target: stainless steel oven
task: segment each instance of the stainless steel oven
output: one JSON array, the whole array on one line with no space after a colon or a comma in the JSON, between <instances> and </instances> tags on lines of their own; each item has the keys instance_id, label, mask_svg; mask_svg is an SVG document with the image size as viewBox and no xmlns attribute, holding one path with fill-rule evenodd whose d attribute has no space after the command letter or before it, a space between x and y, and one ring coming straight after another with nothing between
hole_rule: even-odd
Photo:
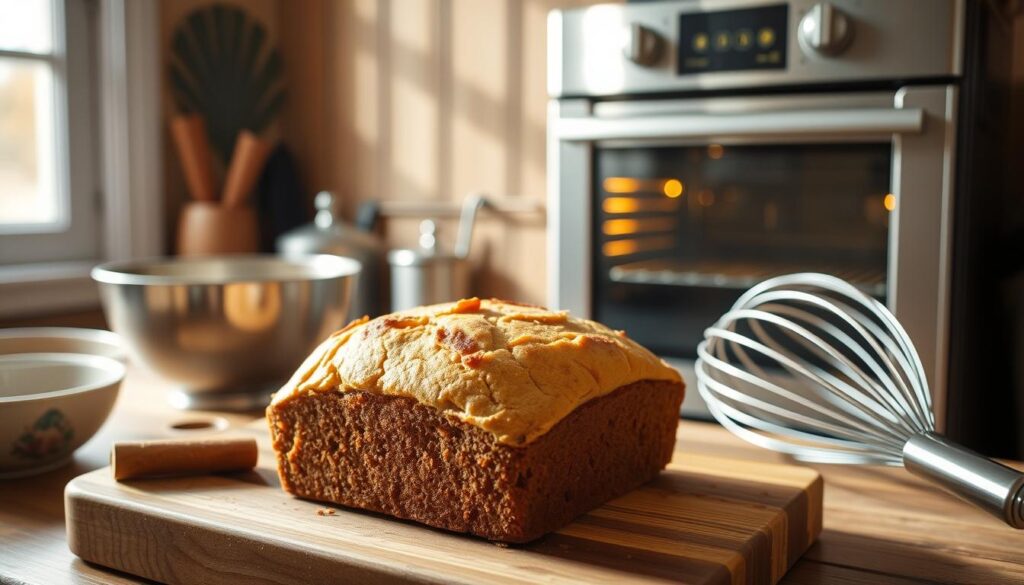
<instances>
[{"instance_id":1,"label":"stainless steel oven","mask_svg":"<svg viewBox=\"0 0 1024 585\"><path fill-rule=\"evenodd\" d=\"M966 2L953 0L833 1L722 0L714 3L682 0L555 11L549 17L549 303L620 328L676 365L690 381L696 347L704 331L749 286L771 275L800 271L828 272L845 278L886 303L907 328L921 355L934 394L938 420L946 421L953 246L964 82ZM690 392L683 413L705 413L696 392Z\"/></svg>"}]
</instances>

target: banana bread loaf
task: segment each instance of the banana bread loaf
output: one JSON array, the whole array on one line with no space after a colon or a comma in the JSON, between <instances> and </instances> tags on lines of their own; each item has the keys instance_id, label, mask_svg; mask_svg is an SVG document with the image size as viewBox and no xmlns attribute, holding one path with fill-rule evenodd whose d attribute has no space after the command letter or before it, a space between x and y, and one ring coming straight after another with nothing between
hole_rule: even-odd
<instances>
[{"instance_id":1,"label":"banana bread loaf","mask_svg":"<svg viewBox=\"0 0 1024 585\"><path fill-rule=\"evenodd\" d=\"M579 515L652 479L670 461L684 386L677 372L619 331L559 312L497 300L468 299L354 322L332 336L313 353L274 398L267 411L282 487L296 496L375 511L453 531L467 532L496 541L525 542L555 530Z\"/></svg>"}]
</instances>

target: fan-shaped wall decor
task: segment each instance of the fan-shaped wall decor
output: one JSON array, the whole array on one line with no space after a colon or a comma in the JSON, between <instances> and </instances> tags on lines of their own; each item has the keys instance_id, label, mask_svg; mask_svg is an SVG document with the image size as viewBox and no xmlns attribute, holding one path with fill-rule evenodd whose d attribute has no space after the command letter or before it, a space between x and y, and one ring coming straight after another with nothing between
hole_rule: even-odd
<instances>
[{"instance_id":1,"label":"fan-shaped wall decor","mask_svg":"<svg viewBox=\"0 0 1024 585\"><path fill-rule=\"evenodd\" d=\"M210 141L214 149L225 163L230 160L236 138L243 128L258 134L271 122L284 101L285 91L282 85L282 61L279 51L269 43L265 27L240 8L223 4L213 4L196 10L187 15L174 31L171 50L170 77L173 96L181 113L198 113L205 118Z\"/></svg>"}]
</instances>

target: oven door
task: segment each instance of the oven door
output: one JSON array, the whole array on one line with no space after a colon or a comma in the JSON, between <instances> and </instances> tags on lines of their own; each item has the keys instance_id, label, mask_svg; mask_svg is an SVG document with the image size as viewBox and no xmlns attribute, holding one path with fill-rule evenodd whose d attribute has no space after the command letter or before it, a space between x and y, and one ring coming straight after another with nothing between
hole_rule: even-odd
<instances>
[{"instance_id":1,"label":"oven door","mask_svg":"<svg viewBox=\"0 0 1024 585\"><path fill-rule=\"evenodd\" d=\"M804 271L826 272L845 278L885 302L902 322L919 351L934 396L937 421L944 421L947 331L956 90L953 86L904 88L897 92L635 101L560 100L552 102L549 117L549 304L619 327L679 368L692 385L695 350L704 332L750 285L776 274ZM696 391L690 391L683 413L707 415Z\"/></svg>"}]
</instances>

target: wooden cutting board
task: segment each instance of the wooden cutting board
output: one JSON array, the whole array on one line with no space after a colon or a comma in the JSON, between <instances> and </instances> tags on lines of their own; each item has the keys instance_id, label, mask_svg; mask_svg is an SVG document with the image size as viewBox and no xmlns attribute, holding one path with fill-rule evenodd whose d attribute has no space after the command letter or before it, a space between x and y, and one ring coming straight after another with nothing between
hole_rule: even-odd
<instances>
[{"instance_id":1,"label":"wooden cutting board","mask_svg":"<svg viewBox=\"0 0 1024 585\"><path fill-rule=\"evenodd\" d=\"M822 526L822 481L812 469L687 454L682 441L669 468L654 481L587 514L556 533L526 545L507 547L382 516L295 499L280 490L266 433L256 433L260 443L260 467L249 473L115 483L108 467L72 479L65 491L68 540L71 550L85 560L161 582L225 584L248 583L299 584L333 582L525 583L667 581L701 584L774 584L815 540Z\"/></svg>"}]
</instances>

